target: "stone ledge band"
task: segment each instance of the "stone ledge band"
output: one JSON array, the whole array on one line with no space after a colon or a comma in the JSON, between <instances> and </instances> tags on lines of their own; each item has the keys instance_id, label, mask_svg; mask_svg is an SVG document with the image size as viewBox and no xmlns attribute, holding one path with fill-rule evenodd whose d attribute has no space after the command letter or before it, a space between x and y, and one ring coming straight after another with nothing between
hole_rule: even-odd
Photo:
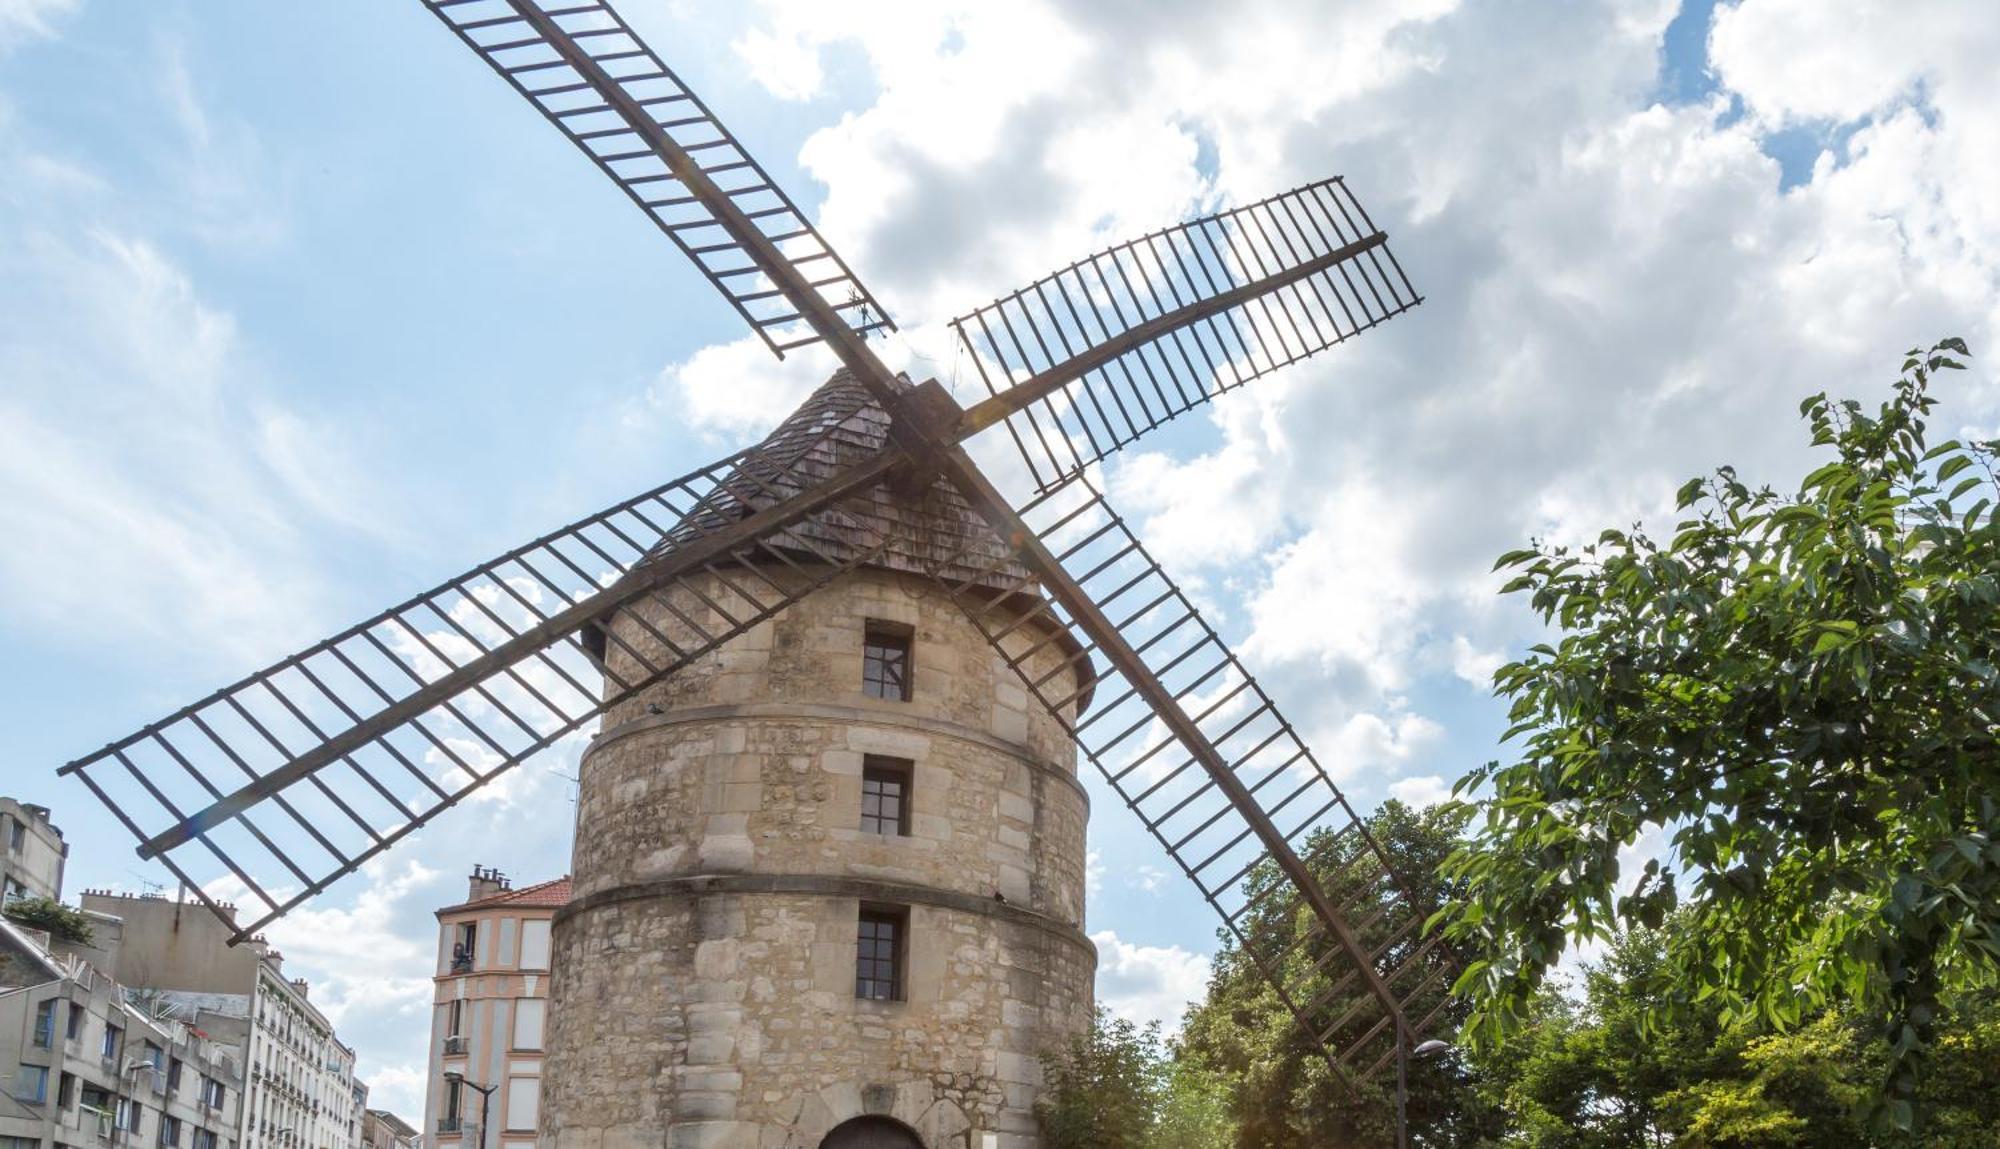
<instances>
[{"instance_id":1,"label":"stone ledge band","mask_svg":"<svg viewBox=\"0 0 2000 1149\"><path fill-rule=\"evenodd\" d=\"M1085 951L1094 969L1098 957L1095 945L1080 928L1009 903L930 887L858 878L815 875L769 874L735 874L727 875L692 875L624 885L573 900L556 911L554 921L560 924L575 915L623 902L665 898L741 894L789 894L895 903L918 904L984 916L1037 930Z\"/></svg>"},{"instance_id":2,"label":"stone ledge band","mask_svg":"<svg viewBox=\"0 0 2000 1149\"><path fill-rule=\"evenodd\" d=\"M789 702L709 705L669 711L625 722L597 733L583 753L585 759L604 746L642 732L685 724L714 723L737 719L828 719L866 725L901 727L947 737L1006 754L1045 775L1067 784L1082 800L1087 814L1091 804L1088 793L1076 776L1031 755L1022 745L937 718L850 706Z\"/></svg>"}]
</instances>

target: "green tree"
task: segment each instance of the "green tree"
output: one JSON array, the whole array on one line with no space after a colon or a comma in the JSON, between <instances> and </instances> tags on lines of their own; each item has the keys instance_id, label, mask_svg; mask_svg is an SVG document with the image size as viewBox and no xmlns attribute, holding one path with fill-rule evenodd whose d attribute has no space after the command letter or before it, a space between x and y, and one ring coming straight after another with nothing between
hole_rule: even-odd
<instances>
[{"instance_id":1,"label":"green tree","mask_svg":"<svg viewBox=\"0 0 2000 1149\"><path fill-rule=\"evenodd\" d=\"M1602 957L1587 967L1573 993L1544 993L1528 1023L1473 1053L1461 1105L1507 1114L1489 1143L1514 1149L1652 1149L1668 1145L1707 1149L1766 1149L1778 1146L1924 1146L1928 1149L1993 1149L2000 1144L2000 1009L1991 993L1948 994L1937 1041L1939 1069L1927 1079L1920 1097L1932 1119L1925 1135L1869 1130L1861 1116L1862 1105L1879 1085L1888 1053L1873 1031L1844 1010L1822 1012L1798 1027L1774 1033L1753 1018L1732 1024L1715 995L1666 1007L1659 998L1682 992L1664 979L1672 938L1689 927L1690 911L1680 911L1659 930L1637 929L1616 936Z\"/></svg>"},{"instance_id":2,"label":"green tree","mask_svg":"<svg viewBox=\"0 0 2000 1149\"><path fill-rule=\"evenodd\" d=\"M1235 1142L1229 1083L1190 1059L1172 1057L1154 1024L1142 1027L1099 1010L1090 1029L1044 1061L1045 1087L1036 1107L1046 1145L1053 1149L1091 1149L1132 1146L1147 1149L1228 1149Z\"/></svg>"},{"instance_id":3,"label":"green tree","mask_svg":"<svg viewBox=\"0 0 2000 1149\"><path fill-rule=\"evenodd\" d=\"M20 897L6 904L3 912L7 919L25 927L46 931L53 938L75 944L88 945L93 941L94 934L88 919L81 911L65 906L49 897Z\"/></svg>"},{"instance_id":4,"label":"green tree","mask_svg":"<svg viewBox=\"0 0 2000 1149\"><path fill-rule=\"evenodd\" d=\"M1892 397L1875 411L1815 394L1800 409L1826 458L1790 496L1748 486L1728 467L1679 490L1683 519L1665 544L1640 531L1609 530L1580 550L1539 544L1498 561L1559 636L1497 672L1520 756L1473 771L1459 785L1473 833L1444 871L1466 891L1443 915L1448 933L1471 959L1458 987L1472 1004L1469 1034L1489 1044L1532 1018L1537 991L1570 944L1661 923L1679 905L1686 924L1665 941L1662 1008L1715 999L1727 1020L1784 1030L1840 1005L1875 1019L1885 1052L1877 1124L1911 1127L1944 991L1991 977L2000 948L2000 625L2000 546L1992 442L1928 444L1929 382L1968 353L1960 340L1910 354ZM1670 847L1622 897L1619 852L1657 828Z\"/></svg>"},{"instance_id":5,"label":"green tree","mask_svg":"<svg viewBox=\"0 0 2000 1149\"><path fill-rule=\"evenodd\" d=\"M1249 956L1224 933L1204 1001L1189 1012L1179 1041L1178 1058L1228 1083L1238 1149L1286 1149L1301 1145L1393 1145L1394 1139L1393 1080L1355 1090L1334 1077L1324 1056L1301 1028ZM1437 808L1419 811L1391 800L1368 818L1369 830L1397 872L1417 881L1411 893L1425 905L1441 905L1450 894L1437 870L1459 841L1460 816ZM1465 1089L1456 1065L1420 1061L1411 1066L1410 1122L1428 1145L1476 1145L1495 1121ZM1321 833L1307 840L1300 856L1354 923L1378 922L1361 936L1370 947L1388 943L1393 919L1376 915L1397 892L1370 877L1370 867L1356 864L1360 838ZM1295 898L1257 896L1267 887L1287 880L1268 862L1248 877L1251 899L1262 908L1246 917L1243 928L1257 950L1270 953L1288 949L1284 943L1314 934L1314 918ZM1336 965L1332 980L1320 973L1300 983L1302 995L1311 1000L1339 979ZM1445 1000L1445 986L1411 1007L1420 1017ZM1313 948L1296 946L1287 960L1311 967L1320 956ZM1457 1007L1448 1007L1439 1029L1447 1033L1456 1026ZM1352 998L1368 992L1356 982L1341 992ZM1337 1002L1325 1012L1338 1016L1345 1004Z\"/></svg>"},{"instance_id":6,"label":"green tree","mask_svg":"<svg viewBox=\"0 0 2000 1149\"><path fill-rule=\"evenodd\" d=\"M1114 1018L1099 1009L1090 1029L1044 1060L1045 1088L1036 1108L1045 1143L1052 1149L1144 1149L1157 1121L1166 1090L1165 1061L1156 1025L1142 1028L1127 1020Z\"/></svg>"}]
</instances>

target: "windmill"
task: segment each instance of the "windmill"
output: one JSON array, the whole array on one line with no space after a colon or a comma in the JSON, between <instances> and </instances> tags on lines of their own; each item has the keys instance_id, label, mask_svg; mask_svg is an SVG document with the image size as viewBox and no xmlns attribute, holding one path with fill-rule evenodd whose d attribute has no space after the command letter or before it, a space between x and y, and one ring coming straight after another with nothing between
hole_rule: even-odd
<instances>
[{"instance_id":1,"label":"windmill","mask_svg":"<svg viewBox=\"0 0 2000 1149\"><path fill-rule=\"evenodd\" d=\"M913 384L886 368L867 336L894 326L886 311L767 172L604 0L423 0L429 9L649 216L776 355L824 344L841 373L767 440L513 549L64 766L136 835L140 857L162 863L219 914L225 888L246 908L235 937L248 938L521 763L875 557L853 539L901 493L939 491L983 524L976 537L941 541L921 560L1207 901L1311 1041L1348 1082L1374 1079L1443 1014L1453 962L1356 812L1275 705L1092 483L1092 466L1162 424L1229 390L1351 338L1421 302L1378 229L1341 178L1325 180L1109 246L950 323L986 394L963 407L934 379ZM970 458L964 444L978 435L1004 436L1019 453L1034 492L1011 500ZM1029 670L1057 642L1063 674Z\"/></svg>"}]
</instances>

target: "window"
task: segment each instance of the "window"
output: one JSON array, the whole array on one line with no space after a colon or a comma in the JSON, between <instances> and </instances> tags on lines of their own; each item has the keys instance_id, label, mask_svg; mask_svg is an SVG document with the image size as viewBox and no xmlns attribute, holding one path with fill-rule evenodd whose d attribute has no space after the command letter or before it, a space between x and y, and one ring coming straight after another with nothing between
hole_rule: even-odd
<instances>
[{"instance_id":1,"label":"window","mask_svg":"<svg viewBox=\"0 0 2000 1149\"><path fill-rule=\"evenodd\" d=\"M514 1077L507 1080L505 1123L505 1129L525 1131L536 1129L538 1121L539 1087L539 1077Z\"/></svg>"},{"instance_id":2,"label":"window","mask_svg":"<svg viewBox=\"0 0 2000 1149\"><path fill-rule=\"evenodd\" d=\"M107 1024L105 1029L101 1046L101 1057L108 1061L115 1061L119 1053L123 1030L118 1027Z\"/></svg>"},{"instance_id":3,"label":"window","mask_svg":"<svg viewBox=\"0 0 2000 1149\"><path fill-rule=\"evenodd\" d=\"M157 1073L163 1068L164 1054L163 1048L151 1041L145 1041L144 1046L144 1054L145 1060L153 1069Z\"/></svg>"},{"instance_id":4,"label":"window","mask_svg":"<svg viewBox=\"0 0 2000 1149\"><path fill-rule=\"evenodd\" d=\"M62 1072L59 1078L57 1103L60 1108L68 1110L74 1107L77 1098L78 1086L78 1079L75 1075L68 1072Z\"/></svg>"},{"instance_id":5,"label":"window","mask_svg":"<svg viewBox=\"0 0 2000 1149\"><path fill-rule=\"evenodd\" d=\"M169 1092L177 1091L180 1086L183 1070L183 1062L177 1057L169 1060L166 1085Z\"/></svg>"},{"instance_id":6,"label":"window","mask_svg":"<svg viewBox=\"0 0 2000 1149\"><path fill-rule=\"evenodd\" d=\"M25 850L25 826L19 819L10 819L9 836L9 844L10 850L17 853Z\"/></svg>"},{"instance_id":7,"label":"window","mask_svg":"<svg viewBox=\"0 0 2000 1149\"><path fill-rule=\"evenodd\" d=\"M477 943L477 923L460 923L456 928L451 963L451 972L456 973L472 972Z\"/></svg>"},{"instance_id":8,"label":"window","mask_svg":"<svg viewBox=\"0 0 2000 1149\"><path fill-rule=\"evenodd\" d=\"M547 920L530 919L522 921L520 965L523 969L549 969L550 937L551 923Z\"/></svg>"},{"instance_id":9,"label":"window","mask_svg":"<svg viewBox=\"0 0 2000 1149\"><path fill-rule=\"evenodd\" d=\"M116 1119L115 1123L117 1128L130 1132L137 1132L141 1126L143 1108L138 1102L121 1098L117 1100Z\"/></svg>"},{"instance_id":10,"label":"window","mask_svg":"<svg viewBox=\"0 0 2000 1149\"><path fill-rule=\"evenodd\" d=\"M908 701L911 697L911 627L869 619L864 636L863 691L866 696L897 701Z\"/></svg>"},{"instance_id":11,"label":"window","mask_svg":"<svg viewBox=\"0 0 2000 1149\"><path fill-rule=\"evenodd\" d=\"M24 1103L39 1104L45 1102L47 1097L48 1068L23 1064L14 1076L12 1093L15 1099Z\"/></svg>"},{"instance_id":12,"label":"window","mask_svg":"<svg viewBox=\"0 0 2000 1149\"><path fill-rule=\"evenodd\" d=\"M860 828L863 832L891 836L907 836L909 832L909 804L913 764L906 760L869 755L864 757L862 787Z\"/></svg>"},{"instance_id":13,"label":"window","mask_svg":"<svg viewBox=\"0 0 2000 1149\"><path fill-rule=\"evenodd\" d=\"M904 910L863 908L860 914L858 932L856 997L869 1000L896 1001L903 1000L903 946L908 914Z\"/></svg>"},{"instance_id":14,"label":"window","mask_svg":"<svg viewBox=\"0 0 2000 1149\"><path fill-rule=\"evenodd\" d=\"M70 1002L66 1014L66 1023L65 1036L67 1041L75 1041L80 1039L86 1014L85 1007L79 1002Z\"/></svg>"},{"instance_id":15,"label":"window","mask_svg":"<svg viewBox=\"0 0 2000 1149\"><path fill-rule=\"evenodd\" d=\"M459 1037L463 1035L464 1006L464 999L454 999L448 1003L447 1012L446 1037Z\"/></svg>"},{"instance_id":16,"label":"window","mask_svg":"<svg viewBox=\"0 0 2000 1149\"><path fill-rule=\"evenodd\" d=\"M218 1110L222 1108L226 1093L225 1087L222 1083L202 1074L199 1085L198 1096L199 1103L208 1108Z\"/></svg>"},{"instance_id":17,"label":"window","mask_svg":"<svg viewBox=\"0 0 2000 1149\"><path fill-rule=\"evenodd\" d=\"M181 1123L179 1119L171 1116L163 1115L160 1122L159 1137L160 1144L166 1146L178 1146L180 1138Z\"/></svg>"},{"instance_id":18,"label":"window","mask_svg":"<svg viewBox=\"0 0 2000 1149\"><path fill-rule=\"evenodd\" d=\"M191 1134L191 1149L216 1149L216 1134L212 1131L205 1129L197 1128Z\"/></svg>"},{"instance_id":19,"label":"window","mask_svg":"<svg viewBox=\"0 0 2000 1149\"><path fill-rule=\"evenodd\" d=\"M58 1002L53 998L37 1004L32 1039L35 1046L46 1049L52 1047L54 1039L55 1015Z\"/></svg>"},{"instance_id":20,"label":"window","mask_svg":"<svg viewBox=\"0 0 2000 1149\"><path fill-rule=\"evenodd\" d=\"M546 1002L540 999L520 999L515 1003L513 1048L520 1050L537 1050L542 1049Z\"/></svg>"},{"instance_id":21,"label":"window","mask_svg":"<svg viewBox=\"0 0 2000 1149\"><path fill-rule=\"evenodd\" d=\"M447 1078L445 1091L439 1121L439 1132L459 1132L463 1098L463 1081L455 1078Z\"/></svg>"}]
</instances>

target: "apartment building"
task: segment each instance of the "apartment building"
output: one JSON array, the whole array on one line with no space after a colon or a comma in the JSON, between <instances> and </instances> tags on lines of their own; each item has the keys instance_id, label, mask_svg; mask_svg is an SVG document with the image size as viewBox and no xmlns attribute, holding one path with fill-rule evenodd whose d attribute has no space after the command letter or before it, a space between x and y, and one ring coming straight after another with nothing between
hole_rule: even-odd
<instances>
[{"instance_id":1,"label":"apartment building","mask_svg":"<svg viewBox=\"0 0 2000 1149\"><path fill-rule=\"evenodd\" d=\"M366 1109L363 1118L363 1137L364 1149L418 1149L420 1134L417 1130L391 1112L378 1109Z\"/></svg>"},{"instance_id":2,"label":"apartment building","mask_svg":"<svg viewBox=\"0 0 2000 1149\"><path fill-rule=\"evenodd\" d=\"M243 1077L241 1049L181 1020L160 1015L156 1001L134 994L60 942L52 952L48 935L0 921L0 1092L0 1144L7 1149L238 1149Z\"/></svg>"},{"instance_id":3,"label":"apartment building","mask_svg":"<svg viewBox=\"0 0 2000 1149\"><path fill-rule=\"evenodd\" d=\"M533 1149L539 1116L543 1041L546 1016L551 927L556 912L571 899L571 883L567 876L516 890L499 870L475 866L469 880L467 901L437 910L440 932L425 1122L431 1149Z\"/></svg>"},{"instance_id":4,"label":"apartment building","mask_svg":"<svg viewBox=\"0 0 2000 1149\"><path fill-rule=\"evenodd\" d=\"M245 1052L245 1095L237 1137L240 1149L362 1149L364 1105L356 1098L353 1049L340 1041L330 1021L310 1002L307 982L284 976L282 955L259 940L229 947L230 927L199 903L153 895L131 896L99 890L83 893L83 910L119 919L121 934L114 977L170 1005L177 1013L205 1031L240 1044Z\"/></svg>"},{"instance_id":5,"label":"apartment building","mask_svg":"<svg viewBox=\"0 0 2000 1149\"><path fill-rule=\"evenodd\" d=\"M24 897L43 897L59 901L68 846L60 830L50 821L50 812L46 807L22 803L12 798L0 797L0 905Z\"/></svg>"}]
</instances>

